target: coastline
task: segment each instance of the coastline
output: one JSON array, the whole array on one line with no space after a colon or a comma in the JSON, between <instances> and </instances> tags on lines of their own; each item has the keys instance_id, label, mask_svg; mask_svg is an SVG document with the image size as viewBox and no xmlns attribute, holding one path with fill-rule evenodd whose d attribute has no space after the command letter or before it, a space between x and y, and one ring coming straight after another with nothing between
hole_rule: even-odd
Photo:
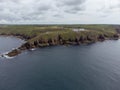
<instances>
[{"instance_id":1,"label":"coastline","mask_svg":"<svg viewBox=\"0 0 120 90\"><path fill-rule=\"evenodd\" d=\"M0 31L0 36L5 36L7 37L12 36L21 39L25 41L22 45L15 49L11 51L4 55L10 56L8 57L13 57L20 54L21 53L26 50L31 50L35 48L40 48L53 46L62 45L68 46L69 45L81 45L94 43L99 41L110 40L118 40L120 37L120 26L106 25L66 25L56 26L58 25L50 26L26 26L23 25L19 26L5 26L7 27L1 26ZM73 29L78 29L74 31L73 30Z\"/></svg>"},{"instance_id":2,"label":"coastline","mask_svg":"<svg viewBox=\"0 0 120 90\"><path fill-rule=\"evenodd\" d=\"M16 56L17 55L15 55L11 57L8 55L7 54L12 51L19 48L20 46L25 43L26 43L26 40L23 38L19 36L9 35L0 35L0 37L3 37L7 39L9 38L13 39L12 38L14 39L15 37L16 40L20 40L20 43L21 45L19 45L15 47L11 48L11 50L6 51L2 53L0 53L0 57L2 58L3 57L11 59L12 58ZM9 43L8 42L8 44L9 44Z\"/></svg>"},{"instance_id":3,"label":"coastline","mask_svg":"<svg viewBox=\"0 0 120 90\"><path fill-rule=\"evenodd\" d=\"M54 42L53 44L49 43L43 44L45 43L41 44L43 43L39 44L41 43L36 43L36 42L35 40L34 44L27 42L26 42L16 49L13 50L5 54L6 56L11 58L12 57L16 56L22 53L23 51L28 50L32 50L36 48L41 48L53 46L64 45L62 46L75 45L73 46L78 45L86 45L98 42L102 42L106 40L118 40L120 37L120 33L118 36L111 38L106 38L102 39L104 38L99 38L98 40L90 41L91 40L87 41L89 40L82 42L79 41L79 42L75 40L76 41L64 43L60 41L56 44ZM11 35L14 37L16 37L16 36ZM18 36L17 38L21 39ZM24 39L22 39L22 40L26 40Z\"/></svg>"}]
</instances>

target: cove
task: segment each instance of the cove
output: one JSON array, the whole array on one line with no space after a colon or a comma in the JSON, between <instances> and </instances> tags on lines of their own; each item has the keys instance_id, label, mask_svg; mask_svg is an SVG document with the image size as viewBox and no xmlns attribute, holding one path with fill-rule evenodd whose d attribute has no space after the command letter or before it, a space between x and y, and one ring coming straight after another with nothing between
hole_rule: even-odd
<instances>
[{"instance_id":1,"label":"cove","mask_svg":"<svg viewBox=\"0 0 120 90\"><path fill-rule=\"evenodd\" d=\"M0 54L6 53L11 51L16 48L17 48L22 45L25 41L15 37L11 36L0 36Z\"/></svg>"}]
</instances>

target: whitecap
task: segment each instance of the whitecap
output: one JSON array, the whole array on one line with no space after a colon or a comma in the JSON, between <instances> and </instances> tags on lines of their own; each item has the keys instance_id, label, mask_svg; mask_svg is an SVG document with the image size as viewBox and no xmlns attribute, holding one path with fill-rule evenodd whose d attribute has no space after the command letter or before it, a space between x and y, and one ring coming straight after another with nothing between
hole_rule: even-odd
<instances>
[{"instance_id":1,"label":"whitecap","mask_svg":"<svg viewBox=\"0 0 120 90\"><path fill-rule=\"evenodd\" d=\"M6 58L7 59L11 59L15 57L9 57L9 56L5 54L5 55L2 56Z\"/></svg>"},{"instance_id":2,"label":"whitecap","mask_svg":"<svg viewBox=\"0 0 120 90\"><path fill-rule=\"evenodd\" d=\"M34 47L33 49L29 49L32 51L36 50L35 49Z\"/></svg>"},{"instance_id":3,"label":"whitecap","mask_svg":"<svg viewBox=\"0 0 120 90\"><path fill-rule=\"evenodd\" d=\"M6 53L2 53L0 56L0 58L2 58L11 59L15 57L9 57L7 54L10 52L4 52Z\"/></svg>"}]
</instances>

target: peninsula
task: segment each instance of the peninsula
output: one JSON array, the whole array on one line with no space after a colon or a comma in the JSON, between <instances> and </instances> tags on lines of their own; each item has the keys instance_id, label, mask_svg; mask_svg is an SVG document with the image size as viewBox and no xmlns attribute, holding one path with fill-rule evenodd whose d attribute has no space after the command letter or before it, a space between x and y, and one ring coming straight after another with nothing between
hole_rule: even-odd
<instances>
[{"instance_id":1,"label":"peninsula","mask_svg":"<svg viewBox=\"0 0 120 90\"><path fill-rule=\"evenodd\" d=\"M11 35L25 40L26 42L21 46L16 49L15 49L7 54L10 58L11 57L15 56L21 53L22 51L31 49L35 48L39 48L51 46L62 45L75 45L86 44L93 43L99 41L103 41L108 39L112 39L115 40L119 39L120 30L120 26L118 25L0 25L0 35L2 35L11 36Z\"/></svg>"}]
</instances>

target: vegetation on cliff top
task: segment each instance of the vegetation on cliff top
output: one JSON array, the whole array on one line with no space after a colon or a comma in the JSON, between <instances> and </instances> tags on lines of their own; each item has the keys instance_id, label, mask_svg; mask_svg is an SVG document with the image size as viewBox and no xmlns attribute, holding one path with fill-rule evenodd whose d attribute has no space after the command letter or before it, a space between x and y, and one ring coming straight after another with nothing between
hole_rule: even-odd
<instances>
[{"instance_id":1,"label":"vegetation on cliff top","mask_svg":"<svg viewBox=\"0 0 120 90\"><path fill-rule=\"evenodd\" d=\"M1 25L0 28L0 35L11 35L16 36L22 38L24 38L26 41L27 42L20 47L19 48L19 53L20 51L20 50L24 50L33 48L38 47L50 46L55 45L73 44L90 43L95 42L99 40L112 39L116 39L120 36L118 36L118 31L116 30L116 26L110 25ZM84 29L84 31L73 31L73 29ZM14 56L16 52L18 51L14 50L14 54L10 53L10 55Z\"/></svg>"}]
</instances>

